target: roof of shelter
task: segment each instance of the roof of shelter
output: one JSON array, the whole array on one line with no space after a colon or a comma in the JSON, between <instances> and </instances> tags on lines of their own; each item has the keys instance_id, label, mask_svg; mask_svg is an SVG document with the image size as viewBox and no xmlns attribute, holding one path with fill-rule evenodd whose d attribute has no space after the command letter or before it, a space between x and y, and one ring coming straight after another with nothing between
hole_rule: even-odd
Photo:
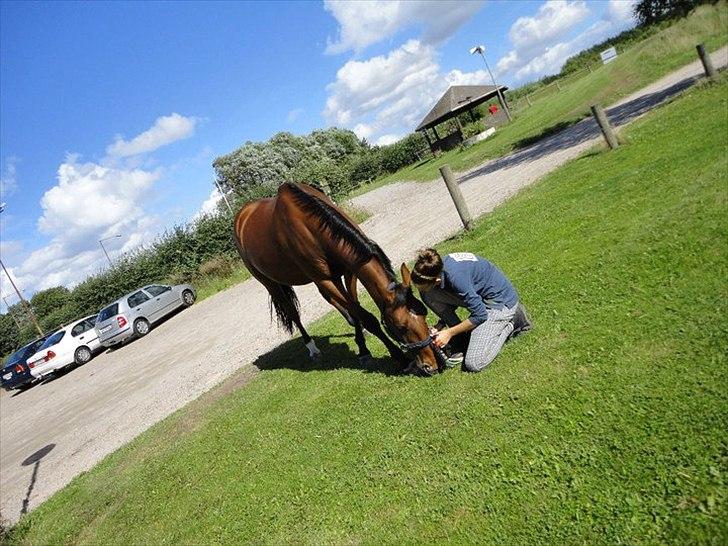
<instances>
[{"instance_id":1,"label":"roof of shelter","mask_svg":"<svg viewBox=\"0 0 728 546\"><path fill-rule=\"evenodd\" d=\"M472 85L470 86L451 86L430 111L415 130L418 131L432 127L457 115L466 110L474 107L489 100L497 95L496 86L488 85ZM509 89L504 85L499 85L501 92Z\"/></svg>"}]
</instances>

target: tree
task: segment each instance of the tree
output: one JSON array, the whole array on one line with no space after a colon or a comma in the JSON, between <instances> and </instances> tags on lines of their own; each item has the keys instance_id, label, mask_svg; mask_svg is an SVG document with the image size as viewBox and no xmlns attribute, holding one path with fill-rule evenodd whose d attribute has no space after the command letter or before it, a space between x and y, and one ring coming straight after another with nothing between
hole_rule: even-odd
<instances>
[{"instance_id":1,"label":"tree","mask_svg":"<svg viewBox=\"0 0 728 546\"><path fill-rule=\"evenodd\" d=\"M41 318L64 306L70 299L70 292L64 285L55 287L40 291L32 296L30 303L37 317Z\"/></svg>"},{"instance_id":2,"label":"tree","mask_svg":"<svg viewBox=\"0 0 728 546\"><path fill-rule=\"evenodd\" d=\"M15 322L8 312L0 315L0 355L4 356L8 355L19 347L20 343L20 332Z\"/></svg>"},{"instance_id":3,"label":"tree","mask_svg":"<svg viewBox=\"0 0 728 546\"><path fill-rule=\"evenodd\" d=\"M639 0L633 8L633 12L640 25L644 26L653 24L670 17L684 17L692 10L699 5L709 3L716 3L717 0Z\"/></svg>"}]
</instances>

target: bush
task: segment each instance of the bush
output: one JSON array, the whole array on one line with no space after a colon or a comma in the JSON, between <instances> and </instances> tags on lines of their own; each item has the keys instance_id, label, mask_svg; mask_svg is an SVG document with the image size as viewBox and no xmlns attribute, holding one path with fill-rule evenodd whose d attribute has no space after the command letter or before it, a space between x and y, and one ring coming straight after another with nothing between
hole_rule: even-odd
<instances>
[{"instance_id":1,"label":"bush","mask_svg":"<svg viewBox=\"0 0 728 546\"><path fill-rule=\"evenodd\" d=\"M217 256L202 263L199 267L198 272L200 276L224 277L229 276L233 270L233 263L231 259L223 256Z\"/></svg>"},{"instance_id":2,"label":"bush","mask_svg":"<svg viewBox=\"0 0 728 546\"><path fill-rule=\"evenodd\" d=\"M375 149L370 152L355 157L352 161L350 168L350 179L352 187L355 188L375 180L382 172L382 161L381 154L379 149Z\"/></svg>"},{"instance_id":3,"label":"bush","mask_svg":"<svg viewBox=\"0 0 728 546\"><path fill-rule=\"evenodd\" d=\"M428 147L424 136L418 132L409 135L396 143L386 146L381 147L381 155L382 159L381 163L383 170L389 173L393 173L404 167L416 162L419 158L417 153Z\"/></svg>"}]
</instances>

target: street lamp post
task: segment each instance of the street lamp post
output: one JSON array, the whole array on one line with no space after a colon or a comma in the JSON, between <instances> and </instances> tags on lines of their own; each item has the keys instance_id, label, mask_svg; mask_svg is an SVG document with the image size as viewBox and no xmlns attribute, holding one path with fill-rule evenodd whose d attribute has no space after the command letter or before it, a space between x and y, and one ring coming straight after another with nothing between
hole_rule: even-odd
<instances>
[{"instance_id":1,"label":"street lamp post","mask_svg":"<svg viewBox=\"0 0 728 546\"><path fill-rule=\"evenodd\" d=\"M109 240L115 238L119 238L122 236L120 235L115 235L100 240L98 241L110 265L112 265L112 262L103 244L103 241Z\"/></svg>"},{"instance_id":2,"label":"street lamp post","mask_svg":"<svg viewBox=\"0 0 728 546\"><path fill-rule=\"evenodd\" d=\"M494 86L496 87L496 91L500 102L504 110L509 121L509 123L512 119L509 109L501 92L499 87L496 82L485 58L484 53L485 47L481 44L470 49L471 54L479 53L481 55Z\"/></svg>"},{"instance_id":3,"label":"street lamp post","mask_svg":"<svg viewBox=\"0 0 728 546\"><path fill-rule=\"evenodd\" d=\"M230 204L225 194L217 181L218 180L214 180L214 183L218 191L221 195L225 202L231 214L233 212Z\"/></svg>"}]
</instances>

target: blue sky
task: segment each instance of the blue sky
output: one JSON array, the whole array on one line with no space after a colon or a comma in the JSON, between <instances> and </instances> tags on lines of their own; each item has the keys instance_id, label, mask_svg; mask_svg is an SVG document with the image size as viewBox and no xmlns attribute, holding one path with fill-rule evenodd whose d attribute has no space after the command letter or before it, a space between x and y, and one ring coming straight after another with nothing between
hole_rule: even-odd
<instances>
[{"instance_id":1,"label":"blue sky","mask_svg":"<svg viewBox=\"0 0 728 546\"><path fill-rule=\"evenodd\" d=\"M107 243L112 257L152 240L168 226L187 221L214 203L212 159L250 141L265 140L280 130L301 134L332 125L350 128L373 143L389 143L411 131L449 85L488 83L482 60L467 53L471 46L484 43L488 60L498 79L513 87L557 70L568 56L632 25L631 0L438 2L413 0L406 2L0 2L0 147L1 201L8 204L0 217L0 249L3 261L27 293L59 284L72 286L106 265L98 239L121 234ZM12 291L3 275L0 286L5 296Z\"/></svg>"}]
</instances>

